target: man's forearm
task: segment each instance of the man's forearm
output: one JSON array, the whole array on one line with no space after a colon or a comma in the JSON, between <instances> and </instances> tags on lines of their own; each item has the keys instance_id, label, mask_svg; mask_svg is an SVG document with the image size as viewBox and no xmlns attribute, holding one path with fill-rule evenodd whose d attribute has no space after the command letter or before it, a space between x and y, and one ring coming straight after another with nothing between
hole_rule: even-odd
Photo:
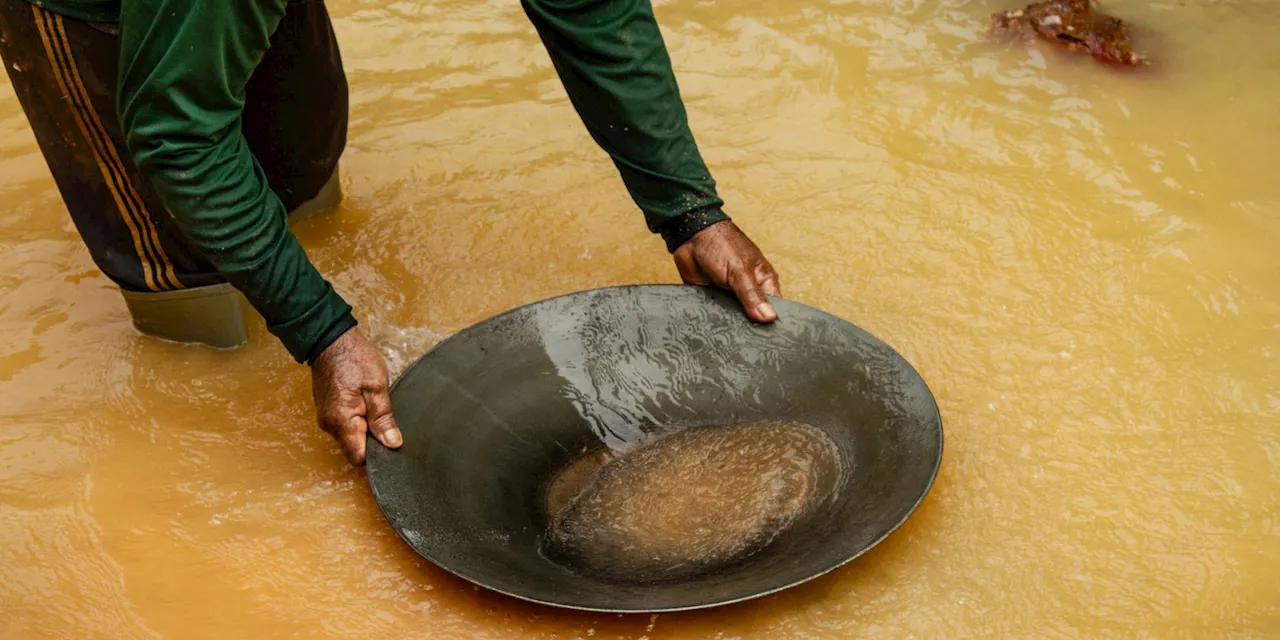
<instances>
[{"instance_id":1,"label":"man's forearm","mask_svg":"<svg viewBox=\"0 0 1280 640\"><path fill-rule=\"evenodd\" d=\"M348 318L351 308L313 266L287 224L287 213L249 149L240 128L245 83L261 59L284 12L284 0L136 0L122 5L119 113L134 160L198 251L253 304L297 361L307 360L316 345Z\"/></svg>"},{"instance_id":2,"label":"man's forearm","mask_svg":"<svg viewBox=\"0 0 1280 640\"><path fill-rule=\"evenodd\" d=\"M595 141L611 156L632 198L643 211L649 230L661 233L671 248L706 226L728 218L719 210L723 203L694 140L666 48L649 0L522 0L523 7L539 33L571 101Z\"/></svg>"}]
</instances>

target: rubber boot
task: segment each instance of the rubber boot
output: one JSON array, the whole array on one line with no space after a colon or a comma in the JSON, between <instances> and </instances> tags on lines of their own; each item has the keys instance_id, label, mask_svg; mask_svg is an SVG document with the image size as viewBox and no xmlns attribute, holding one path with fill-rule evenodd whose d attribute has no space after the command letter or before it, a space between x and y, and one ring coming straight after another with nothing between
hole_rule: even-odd
<instances>
[{"instance_id":1,"label":"rubber boot","mask_svg":"<svg viewBox=\"0 0 1280 640\"><path fill-rule=\"evenodd\" d=\"M214 285L170 291L152 292L121 291L136 329L144 334L172 342L201 344L221 349L235 349L248 342L247 312L251 307L240 292L227 282ZM341 202L342 194L339 182L339 172L337 169L317 195L288 213L289 225L332 211Z\"/></svg>"},{"instance_id":2,"label":"rubber boot","mask_svg":"<svg viewBox=\"0 0 1280 640\"><path fill-rule=\"evenodd\" d=\"M343 195L340 184L340 166L335 169L331 177L314 197L300 205L288 214L289 224L292 225L331 211L342 201Z\"/></svg>"},{"instance_id":3,"label":"rubber boot","mask_svg":"<svg viewBox=\"0 0 1280 640\"><path fill-rule=\"evenodd\" d=\"M246 343L248 339L245 304L239 291L226 282L214 285L169 291L151 292L121 291L134 323L139 332L161 339L184 343L198 343L222 349L236 348Z\"/></svg>"}]
</instances>

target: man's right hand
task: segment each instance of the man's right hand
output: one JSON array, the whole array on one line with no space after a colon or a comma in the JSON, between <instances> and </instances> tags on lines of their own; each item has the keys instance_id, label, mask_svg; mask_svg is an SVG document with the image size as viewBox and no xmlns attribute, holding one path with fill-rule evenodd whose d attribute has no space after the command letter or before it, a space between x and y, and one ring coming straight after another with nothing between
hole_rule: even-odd
<instances>
[{"instance_id":1,"label":"man's right hand","mask_svg":"<svg viewBox=\"0 0 1280 640\"><path fill-rule=\"evenodd\" d=\"M673 256L680 276L686 284L703 285L714 284L734 292L750 318L761 323L773 322L777 317L776 311L765 295L782 296L777 272L755 243L730 221L724 220L701 230L676 250Z\"/></svg>"},{"instance_id":2,"label":"man's right hand","mask_svg":"<svg viewBox=\"0 0 1280 640\"><path fill-rule=\"evenodd\" d=\"M349 462L356 466L364 465L366 433L370 432L383 445L393 449L402 446L402 435L392 414L389 392L389 375L383 356L368 343L358 329L353 327L326 348L311 364L313 395L320 427L338 440Z\"/></svg>"}]
</instances>

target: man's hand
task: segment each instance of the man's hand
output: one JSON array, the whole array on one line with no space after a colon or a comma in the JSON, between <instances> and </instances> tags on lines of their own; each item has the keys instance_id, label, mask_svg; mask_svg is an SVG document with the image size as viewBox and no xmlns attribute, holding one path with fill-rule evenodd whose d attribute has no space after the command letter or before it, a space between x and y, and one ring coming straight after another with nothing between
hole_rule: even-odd
<instances>
[{"instance_id":1,"label":"man's hand","mask_svg":"<svg viewBox=\"0 0 1280 640\"><path fill-rule=\"evenodd\" d=\"M673 257L682 280L687 284L703 285L714 284L733 291L745 308L749 317L759 322L772 322L778 316L764 294L780 296L779 278L773 267L754 243L730 221L722 221L701 230L676 250Z\"/></svg>"},{"instance_id":2,"label":"man's hand","mask_svg":"<svg viewBox=\"0 0 1280 640\"><path fill-rule=\"evenodd\" d=\"M365 463L366 433L370 431L379 442L392 449L402 445L402 435L392 414L389 392L389 375L383 356L368 343L357 328L351 328L316 357L312 365L313 395L320 427L339 442L349 462L357 467Z\"/></svg>"}]
</instances>

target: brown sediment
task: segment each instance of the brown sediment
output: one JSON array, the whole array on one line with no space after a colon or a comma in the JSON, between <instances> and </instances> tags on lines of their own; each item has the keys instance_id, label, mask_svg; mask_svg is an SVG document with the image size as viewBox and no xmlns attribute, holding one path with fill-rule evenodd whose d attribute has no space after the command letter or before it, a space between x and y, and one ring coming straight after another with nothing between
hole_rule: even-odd
<instances>
[{"instance_id":1,"label":"brown sediment","mask_svg":"<svg viewBox=\"0 0 1280 640\"><path fill-rule=\"evenodd\" d=\"M546 496L550 521L546 546L551 555L572 567L610 580L645 582L676 579L710 571L763 549L833 489L839 462L835 445L818 428L767 421L720 427L694 428L663 438L616 457L600 451L587 454L562 469L551 482Z\"/></svg>"}]
</instances>

